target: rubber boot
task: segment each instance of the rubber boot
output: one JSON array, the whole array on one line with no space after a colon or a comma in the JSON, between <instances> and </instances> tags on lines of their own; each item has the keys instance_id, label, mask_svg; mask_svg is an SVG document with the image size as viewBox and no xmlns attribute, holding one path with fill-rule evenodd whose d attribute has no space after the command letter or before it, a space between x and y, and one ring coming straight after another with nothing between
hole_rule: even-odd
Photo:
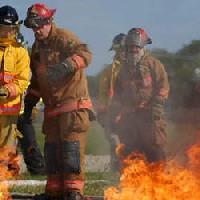
<instances>
[{"instance_id":1,"label":"rubber boot","mask_svg":"<svg viewBox=\"0 0 200 200\"><path fill-rule=\"evenodd\" d=\"M66 192L64 196L64 200L84 200L84 198L82 194L79 193L81 192L75 191L68 191L70 192Z\"/></svg>"}]
</instances>

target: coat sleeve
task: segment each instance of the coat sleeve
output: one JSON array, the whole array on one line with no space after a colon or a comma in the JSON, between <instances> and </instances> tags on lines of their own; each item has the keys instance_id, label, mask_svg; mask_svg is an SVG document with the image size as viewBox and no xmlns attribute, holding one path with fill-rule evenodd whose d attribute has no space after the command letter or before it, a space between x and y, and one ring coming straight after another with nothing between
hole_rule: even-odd
<instances>
[{"instance_id":1,"label":"coat sleeve","mask_svg":"<svg viewBox=\"0 0 200 200\"><path fill-rule=\"evenodd\" d=\"M164 103L166 99L167 100L169 92L169 86L168 77L167 73L163 64L158 61L154 64L155 76L155 82L156 80L155 87L155 91L154 98L155 102L160 103Z\"/></svg>"},{"instance_id":2,"label":"coat sleeve","mask_svg":"<svg viewBox=\"0 0 200 200\"><path fill-rule=\"evenodd\" d=\"M8 89L9 93L9 97L15 97L22 94L25 90L27 88L30 77L30 61L28 53L28 51L22 47L20 47L18 53L17 51L16 68L16 76L13 82L7 84L4 86Z\"/></svg>"},{"instance_id":3,"label":"coat sleeve","mask_svg":"<svg viewBox=\"0 0 200 200\"><path fill-rule=\"evenodd\" d=\"M71 65L77 70L87 67L91 62L92 55L88 48L86 44L82 43L77 36L75 36L72 32L68 31L66 31L64 35L63 33L63 38L60 38L61 43L63 51L66 52L67 52L68 56L67 56L65 61L69 63Z\"/></svg>"}]
</instances>

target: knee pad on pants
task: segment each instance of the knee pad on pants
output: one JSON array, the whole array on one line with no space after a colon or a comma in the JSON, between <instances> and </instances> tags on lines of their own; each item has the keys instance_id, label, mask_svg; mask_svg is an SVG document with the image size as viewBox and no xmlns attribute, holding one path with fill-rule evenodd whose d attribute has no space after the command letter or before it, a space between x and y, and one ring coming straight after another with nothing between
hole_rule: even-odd
<instances>
[{"instance_id":1,"label":"knee pad on pants","mask_svg":"<svg viewBox=\"0 0 200 200\"><path fill-rule=\"evenodd\" d=\"M65 141L63 144L62 148L64 168L64 172L67 173L75 173L79 174L80 172L80 145L79 141Z\"/></svg>"},{"instance_id":2,"label":"knee pad on pants","mask_svg":"<svg viewBox=\"0 0 200 200\"><path fill-rule=\"evenodd\" d=\"M46 143L44 149L44 155L46 164L46 168L47 174L57 174L55 173L59 171L59 165L57 155L57 145L54 143Z\"/></svg>"}]
</instances>

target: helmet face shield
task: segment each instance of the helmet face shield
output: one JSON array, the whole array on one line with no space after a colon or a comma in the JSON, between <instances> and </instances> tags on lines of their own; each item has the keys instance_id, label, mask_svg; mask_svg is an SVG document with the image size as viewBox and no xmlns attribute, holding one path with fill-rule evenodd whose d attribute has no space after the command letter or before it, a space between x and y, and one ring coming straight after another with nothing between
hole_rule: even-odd
<instances>
[{"instance_id":1,"label":"helmet face shield","mask_svg":"<svg viewBox=\"0 0 200 200\"><path fill-rule=\"evenodd\" d=\"M145 31L141 28L131 28L133 29L129 30L128 35L127 33L126 44L127 46L132 45L134 45L138 47L143 48L144 46L152 43L151 39L150 39Z\"/></svg>"},{"instance_id":2,"label":"helmet face shield","mask_svg":"<svg viewBox=\"0 0 200 200\"><path fill-rule=\"evenodd\" d=\"M43 26L44 25L49 23L50 21L47 19L42 19L41 17L37 16L35 17L29 17L24 21L24 25L28 28L38 28Z\"/></svg>"}]
</instances>

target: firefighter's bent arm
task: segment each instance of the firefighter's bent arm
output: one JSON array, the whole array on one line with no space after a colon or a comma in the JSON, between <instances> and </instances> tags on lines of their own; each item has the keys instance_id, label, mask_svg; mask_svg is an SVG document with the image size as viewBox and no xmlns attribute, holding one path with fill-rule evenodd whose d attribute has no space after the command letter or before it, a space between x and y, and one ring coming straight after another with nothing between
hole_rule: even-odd
<instances>
[{"instance_id":1,"label":"firefighter's bent arm","mask_svg":"<svg viewBox=\"0 0 200 200\"><path fill-rule=\"evenodd\" d=\"M65 78L66 76L74 74L77 70L79 70L88 66L91 61L91 54L88 49L86 44L82 44L76 36L72 33L68 31L59 39L59 41L58 42L63 54L65 54L65 52L68 52L66 58L60 63L55 64L51 65L48 66L47 75L50 82L58 81Z\"/></svg>"}]
</instances>

